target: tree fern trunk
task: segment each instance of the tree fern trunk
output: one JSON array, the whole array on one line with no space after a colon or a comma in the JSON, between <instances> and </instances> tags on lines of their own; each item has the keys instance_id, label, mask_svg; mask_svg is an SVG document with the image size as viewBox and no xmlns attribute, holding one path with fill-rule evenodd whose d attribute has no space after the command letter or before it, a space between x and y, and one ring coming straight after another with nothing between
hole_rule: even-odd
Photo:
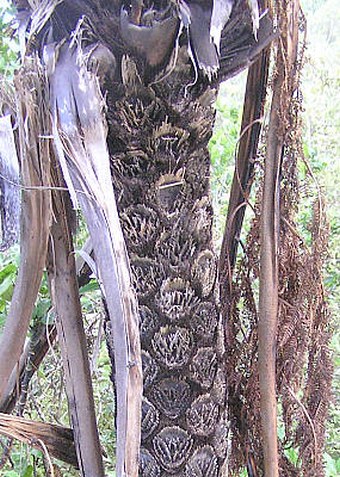
<instances>
[{"instance_id":1,"label":"tree fern trunk","mask_svg":"<svg viewBox=\"0 0 340 477\"><path fill-rule=\"evenodd\" d=\"M176 70L168 79L149 87L142 86L137 77L128 84L120 100L109 101L109 139L113 176L123 229L129 253L134 283L137 290L140 310L143 357L144 392L142 428L141 477L176 475L215 477L221 475L227 452L226 426L225 379L222 369L223 344L216 293L216 261L212 241L212 212L209 183L210 163L207 145L212 132L214 113L211 103L215 98L216 90L206 84L186 89L190 76L185 68ZM124 66L131 72L135 69L130 59Z\"/></svg>"},{"instance_id":2,"label":"tree fern trunk","mask_svg":"<svg viewBox=\"0 0 340 477\"><path fill-rule=\"evenodd\" d=\"M236 1L222 40L220 69L218 74L219 28L223 27L229 15L223 2L181 2L173 0L139 1L64 0L64 2L38 2L37 20L28 23L30 2L16 2L21 9L20 21L24 30L30 24L28 49L43 52L43 61L52 76L64 57L61 46L65 40L77 43L83 53L70 70L76 79L82 61L98 77L107 104L108 144L112 161L112 175L140 308L144 374L144 396L142 424L141 477L177 476L186 477L220 477L226 465L227 441L226 390L224 361L224 335L218 307L217 265L212 243L212 212L209 184L210 163L207 147L214 121L213 103L216 98L216 87L203 78L203 72L216 83L249 65L264 46L268 45L272 32L271 22L261 18L258 40L254 35L259 20L257 5L241 0ZM87 102L83 81L79 81L80 108L71 87L68 94L58 81L58 101L75 122L76 138L79 149L92 137L83 133L82 119L93 121L91 99ZM88 153L84 154L77 167L81 170ZM221 25L217 17L220 10L224 19ZM96 158L95 171L101 167ZM107 203L113 199L106 194Z\"/></svg>"}]
</instances>

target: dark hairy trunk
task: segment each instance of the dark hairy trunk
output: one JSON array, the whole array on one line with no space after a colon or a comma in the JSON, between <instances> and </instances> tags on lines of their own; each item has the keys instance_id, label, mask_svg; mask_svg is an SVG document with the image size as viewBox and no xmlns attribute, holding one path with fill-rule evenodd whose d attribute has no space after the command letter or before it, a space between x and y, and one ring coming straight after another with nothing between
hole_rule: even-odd
<instances>
[{"instance_id":1,"label":"dark hairy trunk","mask_svg":"<svg viewBox=\"0 0 340 477\"><path fill-rule=\"evenodd\" d=\"M212 241L212 210L209 185L210 163L207 145L211 135L215 114L211 105L216 96L216 89L204 83L190 87L190 66L176 70L170 78L147 88L135 78L133 84L127 84L120 100L110 104L111 96L109 91L109 134L108 139L112 164L112 175L120 211L121 222L129 253L133 278L138 295L141 324L144 388L142 427L141 475L146 477L171 474L192 476L203 475L207 477L221 475L227 449L225 378L223 368L224 339L219 316L216 280L216 261ZM127 68L133 71L134 65L130 59Z\"/></svg>"}]
</instances>

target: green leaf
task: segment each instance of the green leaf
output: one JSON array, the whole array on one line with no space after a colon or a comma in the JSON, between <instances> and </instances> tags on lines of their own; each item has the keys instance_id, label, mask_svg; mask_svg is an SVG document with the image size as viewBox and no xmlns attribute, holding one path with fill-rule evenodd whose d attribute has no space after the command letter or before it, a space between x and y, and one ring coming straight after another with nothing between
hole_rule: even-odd
<instances>
[{"instance_id":1,"label":"green leaf","mask_svg":"<svg viewBox=\"0 0 340 477\"><path fill-rule=\"evenodd\" d=\"M40 319L45 317L47 313L51 306L51 303L50 299L46 298L41 298L37 303L35 307L34 313L34 317Z\"/></svg>"},{"instance_id":2,"label":"green leaf","mask_svg":"<svg viewBox=\"0 0 340 477\"><path fill-rule=\"evenodd\" d=\"M290 461L295 465L297 465L298 461L298 450L294 448L290 448L286 450L285 449L285 454Z\"/></svg>"},{"instance_id":3,"label":"green leaf","mask_svg":"<svg viewBox=\"0 0 340 477\"><path fill-rule=\"evenodd\" d=\"M13 283L13 276L6 276L0 283L0 297L4 300L9 302L12 296L14 286Z\"/></svg>"},{"instance_id":4,"label":"green leaf","mask_svg":"<svg viewBox=\"0 0 340 477\"><path fill-rule=\"evenodd\" d=\"M95 280L91 280L90 282L85 285L81 287L80 286L79 292L80 294L84 294L88 292L99 290L99 286L97 281Z\"/></svg>"},{"instance_id":5,"label":"green leaf","mask_svg":"<svg viewBox=\"0 0 340 477\"><path fill-rule=\"evenodd\" d=\"M340 469L340 459L334 459L327 453L325 453L324 456L326 467L326 476L329 477L336 477L339 475Z\"/></svg>"},{"instance_id":6,"label":"green leaf","mask_svg":"<svg viewBox=\"0 0 340 477\"><path fill-rule=\"evenodd\" d=\"M11 262L0 270L0 283L5 278L9 276L14 277L16 276L17 272L17 266L12 262Z\"/></svg>"},{"instance_id":7,"label":"green leaf","mask_svg":"<svg viewBox=\"0 0 340 477\"><path fill-rule=\"evenodd\" d=\"M33 475L33 467L32 465L28 465L25 470L22 477L32 477Z\"/></svg>"}]
</instances>

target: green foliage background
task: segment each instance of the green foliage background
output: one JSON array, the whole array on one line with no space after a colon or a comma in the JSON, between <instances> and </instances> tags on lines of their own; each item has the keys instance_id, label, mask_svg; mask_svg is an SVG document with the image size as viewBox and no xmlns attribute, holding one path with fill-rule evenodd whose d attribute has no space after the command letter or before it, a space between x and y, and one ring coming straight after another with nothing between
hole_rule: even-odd
<instances>
[{"instance_id":1,"label":"green foliage background","mask_svg":"<svg viewBox=\"0 0 340 477\"><path fill-rule=\"evenodd\" d=\"M7 0L0 0L0 70L1 74L8 76L12 75L17 64L17 58L18 46L16 41L11 38L10 30L10 26L13 18L13 9Z\"/></svg>"},{"instance_id":2,"label":"green foliage background","mask_svg":"<svg viewBox=\"0 0 340 477\"><path fill-rule=\"evenodd\" d=\"M327 446L325 456L327 477L340 476L340 442L338 437L340 424L340 330L337 321L340 299L340 239L339 235L340 223L340 149L339 144L340 122L340 11L337 0L302 0L302 5L308 21L308 37L307 61L303 72L302 87L304 98L304 152L326 197L330 231L329 253L325 270L325 284L328 291L330 308L333 315L334 334L332 343L335 367L334 382L334 401L332 405L327 428ZM212 189L215 212L215 235L217 248L219 248L222 235L234 165L234 155L239 133L246 72L222 85L217 104L217 116L215 132L210 144L212 163ZM114 435L112 423L114 405L109 377L110 367L103 336L103 315L98 288L94 280L90 285L82 289L82 303L87 329L98 418L102 442L106 452L107 473L108 477L116 475L110 462L114 454ZM42 419L68 425L68 416L58 348L56 345L31 382L30 399L25 415L34 419ZM45 475L41 453L20 444L15 444L11 454L11 459L1 471L2 477L29 477ZM18 45L10 37L8 28L12 18L8 0L0 0L0 74L11 78L17 64ZM4 322L12 295L19 262L18 246L0 256L0 329ZM41 288L34 315L34 321L54 320L45 280ZM308 195L301 189L302 209L300 217L302 229L308 239L307 226L311 213ZM81 247L86 235L85 227L80 227L80 233L77 239L77 246ZM63 477L78 475L60 464ZM305 167L301 165L301 178L306 174ZM292 450L291 460L297 459ZM249 211L245 226L251 217Z\"/></svg>"}]
</instances>

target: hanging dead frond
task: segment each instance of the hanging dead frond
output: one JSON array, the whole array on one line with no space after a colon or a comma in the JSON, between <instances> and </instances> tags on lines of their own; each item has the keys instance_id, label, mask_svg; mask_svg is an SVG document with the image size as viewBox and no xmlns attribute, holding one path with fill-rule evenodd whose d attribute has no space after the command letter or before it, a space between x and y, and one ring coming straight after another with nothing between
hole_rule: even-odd
<instances>
[{"instance_id":1,"label":"hanging dead frond","mask_svg":"<svg viewBox=\"0 0 340 477\"><path fill-rule=\"evenodd\" d=\"M276 12L282 35L277 45L276 62L272 84L273 91L272 110L266 136L264 174L266 178L258 190L255 214L242 258L238 263L229 303L228 344L229 396L232 427L234 434L231 464L232 471L236 471L242 463L249 465L249 455L252 468L261 475L318 476L324 476L322 457L325 434L325 422L330 398L331 364L329 353L329 319L322 282L322 269L327 243L327 225L322 199L317 188L313 191L310 178L305 179L305 184L299 184L298 161L304 161L301 134L301 113L300 74L303 62L304 44L304 26L298 3L293 0L276 2ZM310 227L312 239L309 247L300 230L299 219L300 188L307 188L316 198L314 215ZM275 413L268 417L278 402L279 421L283 437L277 441ZM298 449L298 462L289 461L286 450L290 448ZM266 323L262 321L264 304L267 314L272 306L271 318ZM259 279L262 299L257 307ZM263 227L267 220L272 221L267 233ZM264 200L268 186L272 187L268 200ZM270 262L271 271L265 268L263 259ZM278 458L274 459L276 442L278 446ZM263 172L260 168L257 173L261 179ZM273 288L267 288L272 281ZM276 228L273 220L276 216Z\"/></svg>"},{"instance_id":2,"label":"hanging dead frond","mask_svg":"<svg viewBox=\"0 0 340 477\"><path fill-rule=\"evenodd\" d=\"M228 290L232 278L233 270L236 261L239 237L241 232L244 217L252 184L255 163L264 111L265 102L268 83L268 76L270 49L265 49L257 60L249 69L247 77L247 82L245 94L240 136L235 166L235 171L229 197L228 210L220 256L220 260L219 265L220 269L221 291L222 302L226 303L224 296L229 294L230 290Z\"/></svg>"},{"instance_id":3,"label":"hanging dead frond","mask_svg":"<svg viewBox=\"0 0 340 477\"><path fill-rule=\"evenodd\" d=\"M51 76L51 105L53 117L53 127L57 154L67 185L81 205L86 219L93 245L99 280L101 281L111 321L114 344L116 371L117 411L117 476L129 475L137 477L140 434L142 383L141 362L139 332L139 320L133 291L131 287L129 265L115 203L115 198L112 186L109 159L106 142L106 123L102 112L103 104L98 82L94 76L86 70L80 44L72 45L67 44L60 49L54 72Z\"/></svg>"}]
</instances>

